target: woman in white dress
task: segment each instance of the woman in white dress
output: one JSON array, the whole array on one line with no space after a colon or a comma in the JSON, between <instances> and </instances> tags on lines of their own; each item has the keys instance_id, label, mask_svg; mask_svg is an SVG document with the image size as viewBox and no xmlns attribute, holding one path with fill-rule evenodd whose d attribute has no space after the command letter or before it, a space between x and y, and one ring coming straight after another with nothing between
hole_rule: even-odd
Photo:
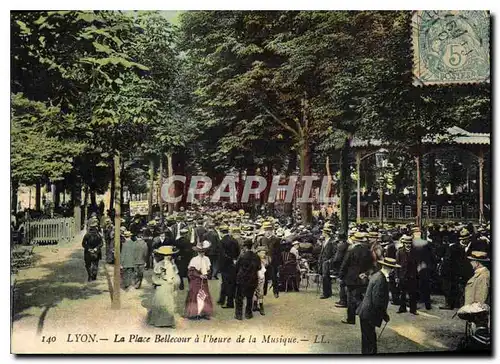
<instances>
[{"instance_id":1,"label":"woman in white dress","mask_svg":"<svg viewBox=\"0 0 500 364\"><path fill-rule=\"evenodd\" d=\"M178 251L171 246L162 246L154 251L154 253L164 257L163 261L155 262L153 273L153 284L156 289L152 301L152 306L148 313L148 324L158 327L175 327L175 322L180 316L178 315L175 302L180 281L178 270L172 258Z\"/></svg>"}]
</instances>

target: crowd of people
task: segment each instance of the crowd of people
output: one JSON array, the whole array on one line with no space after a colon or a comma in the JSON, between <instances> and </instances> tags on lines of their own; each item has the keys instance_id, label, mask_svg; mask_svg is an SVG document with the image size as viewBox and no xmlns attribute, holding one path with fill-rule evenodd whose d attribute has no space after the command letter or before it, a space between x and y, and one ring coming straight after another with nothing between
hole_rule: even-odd
<instances>
[{"instance_id":1,"label":"crowd of people","mask_svg":"<svg viewBox=\"0 0 500 364\"><path fill-rule=\"evenodd\" d=\"M166 217L162 222L159 216L145 224L139 215L120 229L122 280L122 289L141 288L145 269L152 269L155 290L148 318L150 325L174 327L178 315L174 300L180 291L187 289L184 317L191 319L210 319L215 309L208 284L209 280L221 280L220 296L215 303L226 309L233 309L235 320L251 319L255 311L265 316L264 299L271 287L274 297L278 298L281 292L300 290L302 279L317 278L322 290L321 299L333 298L332 285L337 283L339 294L335 307L346 310L346 318L341 322L347 325L355 325L357 315L360 321L363 353L377 353L375 328L388 321L387 307L389 303L399 306L396 313L418 315L419 301L428 310L432 309L431 293L443 294L446 302L439 309L453 310L475 303L490 304L490 281L489 272L490 250L490 225L454 222L426 226L423 230L411 225L377 225L369 223L350 224L347 235L341 232L337 215L315 215L312 224L302 223L298 210L290 217L257 216L253 218L243 210L235 211L219 208L206 208L186 211L182 210ZM109 216L99 220L95 214L88 220L88 231L83 240L89 281L95 280L102 246L106 263L114 265L114 227Z\"/></svg>"}]
</instances>

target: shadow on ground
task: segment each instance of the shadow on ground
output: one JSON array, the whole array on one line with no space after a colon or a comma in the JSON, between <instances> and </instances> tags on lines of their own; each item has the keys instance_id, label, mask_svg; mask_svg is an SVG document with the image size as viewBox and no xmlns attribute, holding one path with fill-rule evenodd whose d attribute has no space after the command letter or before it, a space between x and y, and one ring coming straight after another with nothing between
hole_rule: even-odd
<instances>
[{"instance_id":1,"label":"shadow on ground","mask_svg":"<svg viewBox=\"0 0 500 364\"><path fill-rule=\"evenodd\" d=\"M92 296L101 294L104 291L95 287L93 283L87 285L86 280L87 276L83 261L83 256L82 251L77 250L70 255L67 260L43 264L36 266L37 269L47 270L49 273L44 275L39 278L27 279L22 279L16 283L15 293L13 294L12 319L14 322L29 315L26 311L34 307L42 309L42 313L38 325L38 331L42 331L44 319L51 308L57 306L61 301L66 299L74 301L87 299Z\"/></svg>"}]
</instances>

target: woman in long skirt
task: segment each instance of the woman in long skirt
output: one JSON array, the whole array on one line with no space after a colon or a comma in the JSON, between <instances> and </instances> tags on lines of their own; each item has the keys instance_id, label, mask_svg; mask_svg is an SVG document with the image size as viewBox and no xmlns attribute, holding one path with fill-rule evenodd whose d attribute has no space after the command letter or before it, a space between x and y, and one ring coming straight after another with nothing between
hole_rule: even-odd
<instances>
[{"instance_id":1,"label":"woman in long skirt","mask_svg":"<svg viewBox=\"0 0 500 364\"><path fill-rule=\"evenodd\" d=\"M156 289L152 301L152 306L148 313L148 324L158 327L175 327L175 321L180 317L177 313L175 302L180 281L178 270L172 258L173 254L178 252L171 246L163 246L153 252L157 254L165 257L162 261L156 262L153 273L153 284Z\"/></svg>"},{"instance_id":2,"label":"woman in long skirt","mask_svg":"<svg viewBox=\"0 0 500 364\"><path fill-rule=\"evenodd\" d=\"M188 267L189 287L188 295L186 300L185 313L185 318L198 319L202 318L209 319L213 312L213 306L208 284L208 277L211 267L209 258L205 254L211 243L206 240L198 243L193 249L197 252L198 255L190 260Z\"/></svg>"}]
</instances>

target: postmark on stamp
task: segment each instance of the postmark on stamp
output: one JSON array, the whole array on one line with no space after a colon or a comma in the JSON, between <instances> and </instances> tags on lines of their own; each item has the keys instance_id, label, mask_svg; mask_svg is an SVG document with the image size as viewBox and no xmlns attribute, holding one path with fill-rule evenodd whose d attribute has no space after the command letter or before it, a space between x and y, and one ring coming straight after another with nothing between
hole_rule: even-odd
<instances>
[{"instance_id":1,"label":"postmark on stamp","mask_svg":"<svg viewBox=\"0 0 500 364\"><path fill-rule=\"evenodd\" d=\"M414 11L412 18L413 67L414 85L420 86L427 85L435 85L480 83L489 82L490 78L490 15L488 11L455 11Z\"/></svg>"}]
</instances>

